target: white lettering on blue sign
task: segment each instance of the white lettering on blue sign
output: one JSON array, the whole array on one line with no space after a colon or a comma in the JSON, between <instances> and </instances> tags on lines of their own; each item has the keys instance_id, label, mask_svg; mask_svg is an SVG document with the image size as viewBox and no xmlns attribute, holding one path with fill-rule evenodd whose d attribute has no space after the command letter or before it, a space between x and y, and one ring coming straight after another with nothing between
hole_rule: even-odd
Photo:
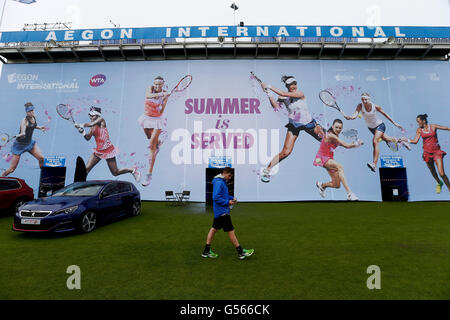
<instances>
[{"instance_id":1,"label":"white lettering on blue sign","mask_svg":"<svg viewBox=\"0 0 450 320\"><path fill-rule=\"evenodd\" d=\"M316 34L318 37L322 36L321 29L321 27L317 26L316 29Z\"/></svg>"},{"instance_id":2,"label":"white lettering on blue sign","mask_svg":"<svg viewBox=\"0 0 450 320\"><path fill-rule=\"evenodd\" d=\"M365 37L364 27L352 27L352 37Z\"/></svg>"},{"instance_id":3,"label":"white lettering on blue sign","mask_svg":"<svg viewBox=\"0 0 450 320\"><path fill-rule=\"evenodd\" d=\"M343 33L343 29L339 27L332 27L330 30L331 35L335 37L341 37Z\"/></svg>"},{"instance_id":4,"label":"white lettering on blue sign","mask_svg":"<svg viewBox=\"0 0 450 320\"><path fill-rule=\"evenodd\" d=\"M269 30L268 27L262 27L258 26L256 32L258 37L261 37L266 36L266 38L269 34Z\"/></svg>"},{"instance_id":5,"label":"white lettering on blue sign","mask_svg":"<svg viewBox=\"0 0 450 320\"><path fill-rule=\"evenodd\" d=\"M120 38L123 39L130 39L132 38L133 30L131 29L121 29L120 34Z\"/></svg>"},{"instance_id":6,"label":"white lettering on blue sign","mask_svg":"<svg viewBox=\"0 0 450 320\"><path fill-rule=\"evenodd\" d=\"M374 37L386 37L386 35L381 27L376 27L375 34L374 32Z\"/></svg>"},{"instance_id":7,"label":"white lettering on blue sign","mask_svg":"<svg viewBox=\"0 0 450 320\"><path fill-rule=\"evenodd\" d=\"M218 27L218 36L228 36L228 27Z\"/></svg>"},{"instance_id":8,"label":"white lettering on blue sign","mask_svg":"<svg viewBox=\"0 0 450 320\"><path fill-rule=\"evenodd\" d=\"M181 38L186 37L190 37L190 30L192 30L188 27L186 28L179 28L178 31L178 37Z\"/></svg>"},{"instance_id":9,"label":"white lettering on blue sign","mask_svg":"<svg viewBox=\"0 0 450 320\"><path fill-rule=\"evenodd\" d=\"M66 158L63 156L48 156L44 158L44 167L64 167Z\"/></svg>"},{"instance_id":10,"label":"white lettering on blue sign","mask_svg":"<svg viewBox=\"0 0 450 320\"><path fill-rule=\"evenodd\" d=\"M50 31L45 39L45 41L55 40L56 42L57 38L55 32L56 31Z\"/></svg>"},{"instance_id":11,"label":"white lettering on blue sign","mask_svg":"<svg viewBox=\"0 0 450 320\"><path fill-rule=\"evenodd\" d=\"M201 36L204 37L206 37L206 31L210 29L210 27L198 27L198 28L201 32Z\"/></svg>"},{"instance_id":12,"label":"white lettering on blue sign","mask_svg":"<svg viewBox=\"0 0 450 320\"><path fill-rule=\"evenodd\" d=\"M218 168L231 167L232 163L232 161L231 157L223 156L212 156L210 157L209 158L209 163L208 167L211 168Z\"/></svg>"},{"instance_id":13,"label":"white lettering on blue sign","mask_svg":"<svg viewBox=\"0 0 450 320\"><path fill-rule=\"evenodd\" d=\"M101 38L104 39L108 40L112 38L114 34L112 30L108 29L104 30L102 30L101 33Z\"/></svg>"},{"instance_id":14,"label":"white lettering on blue sign","mask_svg":"<svg viewBox=\"0 0 450 320\"><path fill-rule=\"evenodd\" d=\"M384 168L400 168L404 167L403 160L401 156L387 155L381 155L380 157L381 163L381 167Z\"/></svg>"},{"instance_id":15,"label":"white lettering on blue sign","mask_svg":"<svg viewBox=\"0 0 450 320\"><path fill-rule=\"evenodd\" d=\"M57 31L48 31L44 41L51 41L49 40L60 41L66 41L89 40L93 40L95 35L95 31L100 32L96 38L100 38L100 40L120 39L133 39L133 28L125 29L115 30L111 29L95 30L69 30L61 32ZM38 41L36 40L27 40L30 41Z\"/></svg>"},{"instance_id":16,"label":"white lettering on blue sign","mask_svg":"<svg viewBox=\"0 0 450 320\"><path fill-rule=\"evenodd\" d=\"M280 27L278 33L277 32L277 37L284 36L289 37L290 35L287 30L286 27Z\"/></svg>"},{"instance_id":17,"label":"white lettering on blue sign","mask_svg":"<svg viewBox=\"0 0 450 320\"><path fill-rule=\"evenodd\" d=\"M74 39L74 32L76 32L72 30L70 31L66 31L65 33L64 40L67 41L73 41Z\"/></svg>"},{"instance_id":18,"label":"white lettering on blue sign","mask_svg":"<svg viewBox=\"0 0 450 320\"><path fill-rule=\"evenodd\" d=\"M248 37L248 28L246 27L237 27L237 35L238 37L242 36L244 37Z\"/></svg>"},{"instance_id":19,"label":"white lettering on blue sign","mask_svg":"<svg viewBox=\"0 0 450 320\"><path fill-rule=\"evenodd\" d=\"M127 28L67 30L31 31L1 32L0 42L12 42L61 41L100 40L181 38L222 37L329 37L340 38L344 37L359 38L382 38L392 36L398 38L447 38L450 33L450 27L435 27L379 26L375 27L365 26L244 26L182 26L178 27Z\"/></svg>"},{"instance_id":20,"label":"white lettering on blue sign","mask_svg":"<svg viewBox=\"0 0 450 320\"><path fill-rule=\"evenodd\" d=\"M81 35L83 41L84 40L92 40L93 38L93 31L91 30L86 30L84 31L83 31Z\"/></svg>"}]
</instances>

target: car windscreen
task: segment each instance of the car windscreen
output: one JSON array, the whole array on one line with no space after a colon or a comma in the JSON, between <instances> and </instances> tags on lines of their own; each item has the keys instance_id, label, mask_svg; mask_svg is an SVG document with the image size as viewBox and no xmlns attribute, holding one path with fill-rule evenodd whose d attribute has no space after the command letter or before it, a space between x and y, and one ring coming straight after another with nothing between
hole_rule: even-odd
<instances>
[{"instance_id":1,"label":"car windscreen","mask_svg":"<svg viewBox=\"0 0 450 320\"><path fill-rule=\"evenodd\" d=\"M52 196L95 196L100 190L105 185L103 184L80 184L77 183L70 185L63 188L54 193Z\"/></svg>"}]
</instances>

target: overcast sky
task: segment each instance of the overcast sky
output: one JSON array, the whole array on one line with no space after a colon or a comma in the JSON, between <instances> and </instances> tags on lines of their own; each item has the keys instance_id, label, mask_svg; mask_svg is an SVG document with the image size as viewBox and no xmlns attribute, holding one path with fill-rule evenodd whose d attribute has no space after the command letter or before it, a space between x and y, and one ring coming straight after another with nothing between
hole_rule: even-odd
<instances>
[{"instance_id":1,"label":"overcast sky","mask_svg":"<svg viewBox=\"0 0 450 320\"><path fill-rule=\"evenodd\" d=\"M234 1L226 0L73 0L41 0L29 5L10 0L0 0L0 11L6 1L1 31L21 30L25 23L61 22L71 21L73 29L113 27L109 20L123 27L185 26L208 25L234 25L233 11L229 6ZM242 21L247 25L389 25L399 25L450 26L450 0L292 0L234 0L239 8L236 12L236 22Z\"/></svg>"}]
</instances>

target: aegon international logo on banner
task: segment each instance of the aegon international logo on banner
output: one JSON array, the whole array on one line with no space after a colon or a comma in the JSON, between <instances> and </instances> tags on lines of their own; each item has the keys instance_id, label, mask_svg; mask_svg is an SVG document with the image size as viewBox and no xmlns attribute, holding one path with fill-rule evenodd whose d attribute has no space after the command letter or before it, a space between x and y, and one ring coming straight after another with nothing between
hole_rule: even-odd
<instances>
[{"instance_id":1,"label":"aegon international logo on banner","mask_svg":"<svg viewBox=\"0 0 450 320\"><path fill-rule=\"evenodd\" d=\"M44 80L40 79L39 74L23 73L12 73L7 75L8 84L15 85L17 90L54 90L58 92L76 92L80 89L78 83L76 79L68 80Z\"/></svg>"},{"instance_id":2,"label":"aegon international logo on banner","mask_svg":"<svg viewBox=\"0 0 450 320\"><path fill-rule=\"evenodd\" d=\"M25 74L11 73L13 74L8 74L7 79L8 77L8 83L24 82L28 82L37 81L38 79L38 75L36 74Z\"/></svg>"},{"instance_id":3,"label":"aegon international logo on banner","mask_svg":"<svg viewBox=\"0 0 450 320\"><path fill-rule=\"evenodd\" d=\"M190 38L219 37L307 37L358 38L385 38L389 37L402 38L448 38L450 27L387 26L329 26L279 25L255 25L253 26L180 26L166 27L132 28L92 29L66 30L22 31L2 32L0 42L16 42L68 41L103 40L136 39Z\"/></svg>"},{"instance_id":4,"label":"aegon international logo on banner","mask_svg":"<svg viewBox=\"0 0 450 320\"><path fill-rule=\"evenodd\" d=\"M103 85L106 81L106 76L102 74L97 74L91 78L89 82L90 86L95 87L97 87Z\"/></svg>"}]
</instances>

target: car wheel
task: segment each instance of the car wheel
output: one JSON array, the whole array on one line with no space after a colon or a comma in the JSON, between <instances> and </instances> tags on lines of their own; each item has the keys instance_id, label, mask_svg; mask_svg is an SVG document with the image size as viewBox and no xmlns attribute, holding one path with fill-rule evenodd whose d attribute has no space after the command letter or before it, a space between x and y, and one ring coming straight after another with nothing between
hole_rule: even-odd
<instances>
[{"instance_id":1,"label":"car wheel","mask_svg":"<svg viewBox=\"0 0 450 320\"><path fill-rule=\"evenodd\" d=\"M80 231L83 233L88 233L92 231L95 227L96 226L97 218L95 213L89 211L83 214L80 220Z\"/></svg>"},{"instance_id":2,"label":"car wheel","mask_svg":"<svg viewBox=\"0 0 450 320\"><path fill-rule=\"evenodd\" d=\"M136 216L140 215L141 208L141 204L140 201L134 201L131 209L131 216Z\"/></svg>"}]
</instances>

